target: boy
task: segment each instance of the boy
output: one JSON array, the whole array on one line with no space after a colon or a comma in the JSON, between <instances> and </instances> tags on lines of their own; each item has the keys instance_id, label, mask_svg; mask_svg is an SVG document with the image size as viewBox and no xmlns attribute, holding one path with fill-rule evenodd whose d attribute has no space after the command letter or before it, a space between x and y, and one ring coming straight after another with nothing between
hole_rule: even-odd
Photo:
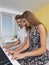
<instances>
[{"instance_id":1,"label":"boy","mask_svg":"<svg viewBox=\"0 0 49 65\"><path fill-rule=\"evenodd\" d=\"M21 46L21 44L23 44L24 43L25 46L25 43L26 43L28 36L22 19L22 16L21 15L16 15L15 19L19 27L21 28L17 31L17 40L16 43L13 43L12 45L9 45L9 46L4 46L4 48L6 48L6 49L10 49L10 48L15 46L18 45L18 47ZM19 43L20 43L20 44ZM19 44L19 45L18 44ZM13 52L13 51L12 52Z\"/></svg>"}]
</instances>

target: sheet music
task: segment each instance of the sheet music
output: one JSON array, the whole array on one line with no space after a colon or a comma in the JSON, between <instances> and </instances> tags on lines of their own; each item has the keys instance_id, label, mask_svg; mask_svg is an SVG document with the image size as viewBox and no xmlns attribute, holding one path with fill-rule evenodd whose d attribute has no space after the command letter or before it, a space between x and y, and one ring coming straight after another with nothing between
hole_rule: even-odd
<instances>
[{"instance_id":1,"label":"sheet music","mask_svg":"<svg viewBox=\"0 0 49 65\"><path fill-rule=\"evenodd\" d=\"M8 56L8 52L5 52L6 49L2 48L4 52L13 65L21 65L17 62L19 61L13 60L11 60L11 56Z\"/></svg>"}]
</instances>

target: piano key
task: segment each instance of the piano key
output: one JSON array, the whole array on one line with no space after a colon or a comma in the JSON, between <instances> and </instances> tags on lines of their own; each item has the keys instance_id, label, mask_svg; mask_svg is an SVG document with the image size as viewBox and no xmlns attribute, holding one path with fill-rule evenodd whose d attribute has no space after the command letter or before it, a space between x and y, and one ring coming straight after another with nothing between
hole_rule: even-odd
<instances>
[{"instance_id":1,"label":"piano key","mask_svg":"<svg viewBox=\"0 0 49 65\"><path fill-rule=\"evenodd\" d=\"M11 58L11 54L9 57L8 52L5 52L5 50L7 49L3 48L2 49L6 55L13 65L20 65L18 61L16 60L12 60Z\"/></svg>"}]
</instances>

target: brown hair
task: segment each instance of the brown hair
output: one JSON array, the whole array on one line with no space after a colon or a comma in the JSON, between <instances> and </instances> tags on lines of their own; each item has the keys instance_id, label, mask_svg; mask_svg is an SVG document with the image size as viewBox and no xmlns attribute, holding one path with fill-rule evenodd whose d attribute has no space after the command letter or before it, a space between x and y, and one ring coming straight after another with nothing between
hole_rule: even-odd
<instances>
[{"instance_id":1,"label":"brown hair","mask_svg":"<svg viewBox=\"0 0 49 65\"><path fill-rule=\"evenodd\" d=\"M22 16L20 15L16 15L15 18L15 20L20 19L22 19Z\"/></svg>"},{"instance_id":2,"label":"brown hair","mask_svg":"<svg viewBox=\"0 0 49 65\"><path fill-rule=\"evenodd\" d=\"M45 28L47 34L47 30L44 24L39 21L32 12L28 11L25 11L22 15L22 17L26 19L27 21L35 26L40 25L38 24L43 24Z\"/></svg>"}]
</instances>

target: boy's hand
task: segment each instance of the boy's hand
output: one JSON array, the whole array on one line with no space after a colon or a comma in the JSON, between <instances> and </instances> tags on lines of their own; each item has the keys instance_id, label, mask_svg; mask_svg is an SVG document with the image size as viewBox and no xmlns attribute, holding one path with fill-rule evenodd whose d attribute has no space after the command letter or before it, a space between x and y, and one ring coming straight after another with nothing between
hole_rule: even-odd
<instances>
[{"instance_id":1,"label":"boy's hand","mask_svg":"<svg viewBox=\"0 0 49 65\"><path fill-rule=\"evenodd\" d=\"M11 49L6 49L5 52L9 52L10 50Z\"/></svg>"},{"instance_id":2,"label":"boy's hand","mask_svg":"<svg viewBox=\"0 0 49 65\"><path fill-rule=\"evenodd\" d=\"M11 48L8 46L3 46L3 48L7 49Z\"/></svg>"}]
</instances>

